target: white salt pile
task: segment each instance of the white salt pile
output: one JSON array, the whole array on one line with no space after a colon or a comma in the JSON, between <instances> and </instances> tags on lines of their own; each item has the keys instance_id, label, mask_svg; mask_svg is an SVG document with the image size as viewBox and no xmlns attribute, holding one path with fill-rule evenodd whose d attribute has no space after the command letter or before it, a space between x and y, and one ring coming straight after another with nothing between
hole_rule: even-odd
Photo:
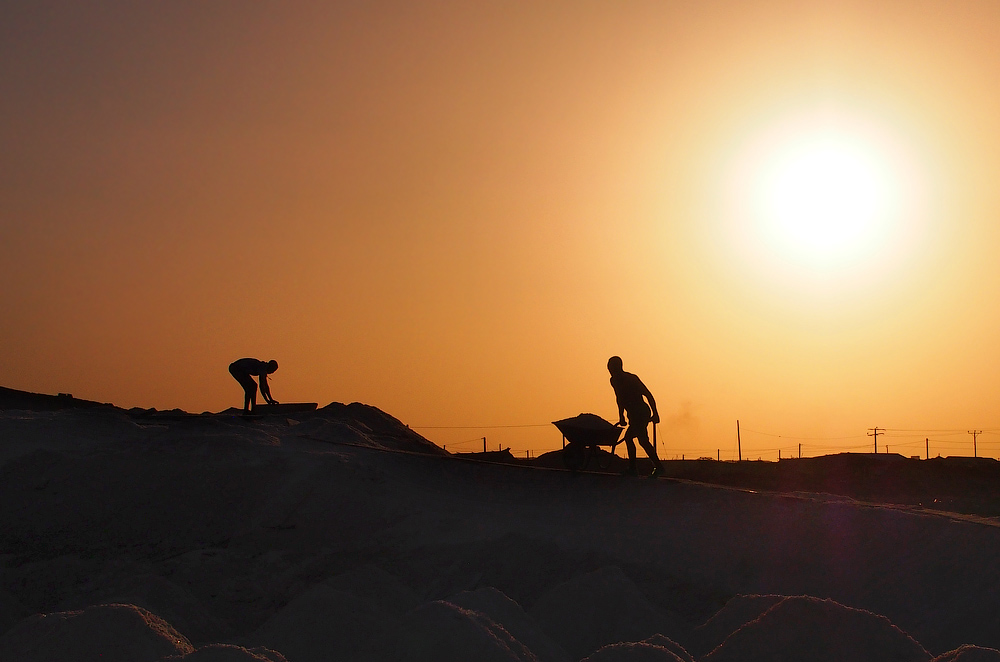
<instances>
[{"instance_id":1,"label":"white salt pile","mask_svg":"<svg viewBox=\"0 0 1000 662\"><path fill-rule=\"evenodd\" d=\"M731 634L745 624L757 618L780 601L784 600L788 596L776 595L737 595L727 601L723 608L702 625L695 629L690 646L692 651L696 656L701 657L714 649L720 644Z\"/></svg>"},{"instance_id":2,"label":"white salt pile","mask_svg":"<svg viewBox=\"0 0 1000 662\"><path fill-rule=\"evenodd\" d=\"M681 658L666 648L645 642L623 642L604 646L581 662L684 662Z\"/></svg>"},{"instance_id":3,"label":"white salt pile","mask_svg":"<svg viewBox=\"0 0 1000 662\"><path fill-rule=\"evenodd\" d=\"M97 659L106 662L156 662L164 657L194 652L191 644L167 623L154 614L133 605L110 604L93 606L81 611L39 614L23 620L0 637L0 660L24 662L92 662Z\"/></svg>"},{"instance_id":4,"label":"white salt pile","mask_svg":"<svg viewBox=\"0 0 1000 662\"><path fill-rule=\"evenodd\" d=\"M969 645L964 645L957 649L943 654L935 658L932 662L1000 662L1000 651L992 648L986 648Z\"/></svg>"},{"instance_id":5,"label":"white salt pile","mask_svg":"<svg viewBox=\"0 0 1000 662\"><path fill-rule=\"evenodd\" d=\"M695 662L693 658L684 647L667 637L660 634L656 634L646 639L641 642L665 648L673 653L684 662Z\"/></svg>"},{"instance_id":6,"label":"white salt pile","mask_svg":"<svg viewBox=\"0 0 1000 662\"><path fill-rule=\"evenodd\" d=\"M574 578L554 587L542 595L530 610L529 615L558 643L575 659L581 659L608 644L640 641L655 634L671 635L674 626L670 618L649 601L618 566L610 566Z\"/></svg>"},{"instance_id":7,"label":"white salt pile","mask_svg":"<svg viewBox=\"0 0 1000 662\"><path fill-rule=\"evenodd\" d=\"M181 656L169 656L164 658L159 662L288 662L284 656L277 652L266 648L258 648L248 649L238 646L223 644L213 644L198 649L194 652Z\"/></svg>"},{"instance_id":8,"label":"white salt pile","mask_svg":"<svg viewBox=\"0 0 1000 662\"><path fill-rule=\"evenodd\" d=\"M501 626L516 639L523 644L542 662L570 662L570 656L562 647L540 629L535 622L531 620L518 604L498 590L491 587L482 587L472 591L464 591L447 598L446 602L453 604L463 609L482 613Z\"/></svg>"},{"instance_id":9,"label":"white salt pile","mask_svg":"<svg viewBox=\"0 0 1000 662\"><path fill-rule=\"evenodd\" d=\"M466 662L471 659L480 662L538 662L538 658L526 647L503 628L483 613L464 609L444 601L434 601L419 607L405 617L393 647L387 651L386 660L405 660L409 662Z\"/></svg>"},{"instance_id":10,"label":"white salt pile","mask_svg":"<svg viewBox=\"0 0 1000 662\"><path fill-rule=\"evenodd\" d=\"M75 599L76 604L62 604L63 609L80 609L90 604L113 603L135 605L155 614L167 622L195 645L215 642L227 639L233 634L228 626L215 616L191 593L165 578L149 573L143 573L120 578L107 586L101 586L94 592Z\"/></svg>"},{"instance_id":11,"label":"white salt pile","mask_svg":"<svg viewBox=\"0 0 1000 662\"><path fill-rule=\"evenodd\" d=\"M918 643L884 617L862 610L844 606L832 600L822 600L806 596L785 598L756 619L739 628L705 658L703 662L769 662L780 659L799 659L817 662L928 662L930 654Z\"/></svg>"},{"instance_id":12,"label":"white salt pile","mask_svg":"<svg viewBox=\"0 0 1000 662\"><path fill-rule=\"evenodd\" d=\"M375 407L359 403L344 404L338 403L331 403L308 416L303 416L300 425L296 425L296 434L303 435L313 439L388 449L443 455L445 452L434 444L411 430L397 419Z\"/></svg>"},{"instance_id":13,"label":"white salt pile","mask_svg":"<svg viewBox=\"0 0 1000 662\"><path fill-rule=\"evenodd\" d=\"M324 662L331 659L367 659L379 656L387 640L394 635L400 624L400 617L420 603L419 598L396 578L375 566L367 565L317 584L297 596L263 625L256 633L246 638L246 642L278 650L296 662Z\"/></svg>"},{"instance_id":14,"label":"white salt pile","mask_svg":"<svg viewBox=\"0 0 1000 662\"><path fill-rule=\"evenodd\" d=\"M310 662L331 659L353 659L373 656L394 623L384 614L356 596L321 584L303 593L276 614L254 635L247 638L250 642L278 650L298 662Z\"/></svg>"},{"instance_id":15,"label":"white salt pile","mask_svg":"<svg viewBox=\"0 0 1000 662\"><path fill-rule=\"evenodd\" d=\"M352 595L369 604L373 609L386 614L400 616L418 606L422 601L416 593L393 575L372 564L367 564L326 580L325 586Z\"/></svg>"}]
</instances>

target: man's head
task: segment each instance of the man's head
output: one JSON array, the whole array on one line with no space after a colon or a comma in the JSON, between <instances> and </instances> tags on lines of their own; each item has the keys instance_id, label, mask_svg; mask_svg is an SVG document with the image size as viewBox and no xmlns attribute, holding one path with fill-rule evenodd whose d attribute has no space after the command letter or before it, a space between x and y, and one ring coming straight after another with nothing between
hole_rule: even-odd
<instances>
[{"instance_id":1,"label":"man's head","mask_svg":"<svg viewBox=\"0 0 1000 662\"><path fill-rule=\"evenodd\" d=\"M610 374L614 375L623 372L623 363L621 358L617 356L612 356L608 361L607 366Z\"/></svg>"},{"instance_id":2,"label":"man's head","mask_svg":"<svg viewBox=\"0 0 1000 662\"><path fill-rule=\"evenodd\" d=\"M274 373L278 369L278 365L277 361L272 359L272 360L268 361L267 366L267 370L268 374Z\"/></svg>"}]
</instances>

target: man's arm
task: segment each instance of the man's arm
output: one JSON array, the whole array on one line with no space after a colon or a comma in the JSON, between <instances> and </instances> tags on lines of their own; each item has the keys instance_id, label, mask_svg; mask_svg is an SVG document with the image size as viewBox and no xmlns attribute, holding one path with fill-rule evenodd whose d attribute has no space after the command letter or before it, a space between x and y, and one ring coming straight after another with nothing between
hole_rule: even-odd
<instances>
[{"instance_id":1,"label":"man's arm","mask_svg":"<svg viewBox=\"0 0 1000 662\"><path fill-rule=\"evenodd\" d=\"M261 395L265 398L266 402L270 404L278 404L271 395L267 378L267 374L261 374L259 377L259 382Z\"/></svg>"},{"instance_id":2,"label":"man's arm","mask_svg":"<svg viewBox=\"0 0 1000 662\"><path fill-rule=\"evenodd\" d=\"M654 397L646 386L638 379L642 394L645 396L650 406L652 415L652 421L654 424L659 423L660 419L658 413Z\"/></svg>"}]
</instances>

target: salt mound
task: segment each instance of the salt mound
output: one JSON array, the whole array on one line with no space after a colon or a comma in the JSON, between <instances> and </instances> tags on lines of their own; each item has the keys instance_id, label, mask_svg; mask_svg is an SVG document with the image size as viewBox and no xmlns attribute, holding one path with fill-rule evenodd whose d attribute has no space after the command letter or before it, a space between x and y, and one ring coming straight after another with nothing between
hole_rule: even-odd
<instances>
[{"instance_id":1,"label":"salt mound","mask_svg":"<svg viewBox=\"0 0 1000 662\"><path fill-rule=\"evenodd\" d=\"M680 645L671 639L661 634L656 634L639 643L646 643L665 648L676 655L683 662L694 662L694 658Z\"/></svg>"},{"instance_id":2,"label":"salt mound","mask_svg":"<svg viewBox=\"0 0 1000 662\"><path fill-rule=\"evenodd\" d=\"M301 593L270 619L253 635L246 638L251 643L277 649L297 662L325 661L331 659L357 659L375 655L381 650L388 635L397 628L401 617L420 603L419 597L392 575L373 565L366 565L324 581Z\"/></svg>"},{"instance_id":3,"label":"salt mound","mask_svg":"<svg viewBox=\"0 0 1000 662\"><path fill-rule=\"evenodd\" d=\"M471 659L480 662L539 662L537 657L503 628L483 613L464 609L444 601L434 601L418 607L405 618L391 654L387 659L411 662L466 662Z\"/></svg>"},{"instance_id":4,"label":"salt mound","mask_svg":"<svg viewBox=\"0 0 1000 662\"><path fill-rule=\"evenodd\" d=\"M369 602L349 593L337 590L323 583L302 593L272 617L254 634L246 638L252 643L277 650L296 662L326 662L330 660L351 660L374 656L397 620L376 608Z\"/></svg>"},{"instance_id":5,"label":"salt mound","mask_svg":"<svg viewBox=\"0 0 1000 662\"><path fill-rule=\"evenodd\" d=\"M542 662L570 662L570 655L534 623L517 603L495 588L491 587L481 587L473 591L464 591L447 598L446 602L467 610L483 613L527 647Z\"/></svg>"},{"instance_id":6,"label":"salt mound","mask_svg":"<svg viewBox=\"0 0 1000 662\"><path fill-rule=\"evenodd\" d=\"M779 595L737 595L729 600L718 612L702 625L695 629L692 647L694 654L700 657L711 651L724 641L728 636L745 624L756 619L773 606L787 597Z\"/></svg>"},{"instance_id":7,"label":"salt mound","mask_svg":"<svg viewBox=\"0 0 1000 662\"><path fill-rule=\"evenodd\" d=\"M155 662L166 656L193 652L191 644L167 623L154 614L133 605L112 604L93 606L81 611L63 612L34 615L20 622L0 638L0 659L21 662L91 662L96 659L106 662Z\"/></svg>"},{"instance_id":8,"label":"salt mound","mask_svg":"<svg viewBox=\"0 0 1000 662\"><path fill-rule=\"evenodd\" d=\"M666 648L645 642L623 642L604 646L581 662L684 662L681 658Z\"/></svg>"},{"instance_id":9,"label":"salt mound","mask_svg":"<svg viewBox=\"0 0 1000 662\"><path fill-rule=\"evenodd\" d=\"M157 575L145 573L120 579L112 586L89 597L88 603L93 604L97 602L131 604L157 614L193 642L213 642L228 638L232 634L229 627L222 621L214 616L193 594L170 581ZM77 606L63 604L64 608Z\"/></svg>"},{"instance_id":10,"label":"salt mound","mask_svg":"<svg viewBox=\"0 0 1000 662\"><path fill-rule=\"evenodd\" d=\"M804 596L785 598L755 620L745 624L731 635L705 658L703 662L771 662L777 659L799 659L817 662L927 662L931 657L924 648L884 617L867 611L847 607L833 601Z\"/></svg>"},{"instance_id":11,"label":"salt mound","mask_svg":"<svg viewBox=\"0 0 1000 662\"><path fill-rule=\"evenodd\" d=\"M237 646L225 644L214 644L200 648L193 652L182 656L171 656L164 658L159 662L287 662L286 658L278 652L265 648L258 648L248 649Z\"/></svg>"},{"instance_id":12,"label":"salt mound","mask_svg":"<svg viewBox=\"0 0 1000 662\"><path fill-rule=\"evenodd\" d=\"M673 628L669 617L648 601L631 580L617 566L610 566L577 577L554 587L540 597L529 613L545 632L566 649L574 659L580 659L608 644L640 641L654 634L670 633Z\"/></svg>"},{"instance_id":13,"label":"salt mound","mask_svg":"<svg viewBox=\"0 0 1000 662\"><path fill-rule=\"evenodd\" d=\"M345 421L324 419L318 416L314 416L300 422L296 427L295 432L317 441L324 441L332 443L375 447L378 445L361 430Z\"/></svg>"},{"instance_id":14,"label":"salt mound","mask_svg":"<svg viewBox=\"0 0 1000 662\"><path fill-rule=\"evenodd\" d=\"M340 403L332 403L318 410L314 417L347 425L327 427L316 430L317 434L332 434L334 442L347 437L354 440L350 442L376 447L422 453L444 455L445 451L409 428L396 418L375 407L356 402L347 405Z\"/></svg>"},{"instance_id":15,"label":"salt mound","mask_svg":"<svg viewBox=\"0 0 1000 662\"><path fill-rule=\"evenodd\" d=\"M329 588L350 594L367 603L376 610L400 616L416 607L422 602L415 592L405 585L393 575L374 565L368 564L326 580L323 584Z\"/></svg>"},{"instance_id":16,"label":"salt mound","mask_svg":"<svg viewBox=\"0 0 1000 662\"><path fill-rule=\"evenodd\" d=\"M932 662L1000 662L1000 651L992 648L985 648L969 645L964 645L957 649L943 654L935 658Z\"/></svg>"}]
</instances>

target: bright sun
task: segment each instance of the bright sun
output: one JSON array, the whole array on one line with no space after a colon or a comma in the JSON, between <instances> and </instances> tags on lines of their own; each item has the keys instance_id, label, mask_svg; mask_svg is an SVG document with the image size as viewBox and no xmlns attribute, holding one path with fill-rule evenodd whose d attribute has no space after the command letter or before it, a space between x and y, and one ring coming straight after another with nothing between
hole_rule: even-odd
<instances>
[{"instance_id":1,"label":"bright sun","mask_svg":"<svg viewBox=\"0 0 1000 662\"><path fill-rule=\"evenodd\" d=\"M884 132L877 131L871 126L838 118L807 116L780 123L761 133L742 150L733 175L732 216L739 219L739 241L756 247L759 258L830 274L832 269L853 267L875 258L892 242L905 211L906 167Z\"/></svg>"},{"instance_id":2,"label":"bright sun","mask_svg":"<svg viewBox=\"0 0 1000 662\"><path fill-rule=\"evenodd\" d=\"M756 211L773 240L788 250L810 254L814 258L830 259L856 253L881 233L892 212L894 192L890 177L877 155L843 136L818 136L806 138L775 152L762 170L757 184Z\"/></svg>"}]
</instances>

